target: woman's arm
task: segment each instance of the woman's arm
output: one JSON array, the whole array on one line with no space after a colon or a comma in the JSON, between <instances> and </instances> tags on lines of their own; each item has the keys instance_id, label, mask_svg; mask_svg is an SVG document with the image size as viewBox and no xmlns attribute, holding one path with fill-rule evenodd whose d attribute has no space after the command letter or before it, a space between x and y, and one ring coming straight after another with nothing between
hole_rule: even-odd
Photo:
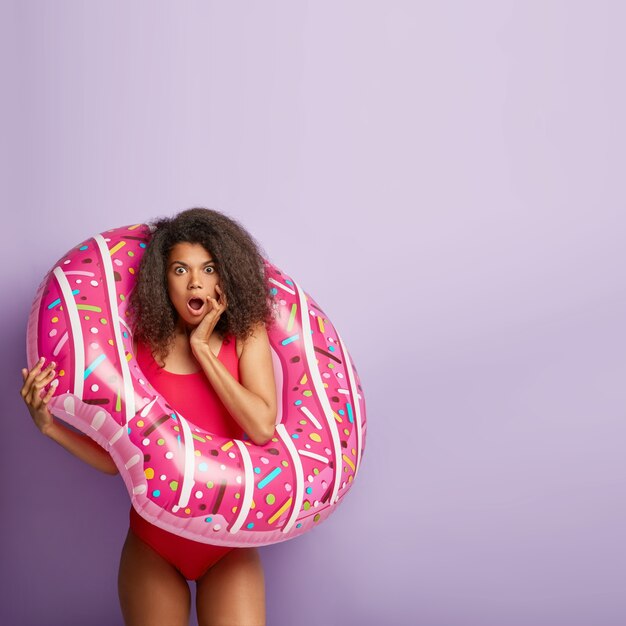
<instances>
[{"instance_id":1,"label":"woman's arm","mask_svg":"<svg viewBox=\"0 0 626 626\"><path fill-rule=\"evenodd\" d=\"M264 445L274 436L275 422L277 413L275 381L270 347L266 329L262 323L255 327L253 334L245 341L239 363L241 382L236 381L227 369L209 348L207 341L192 343L194 354L217 394L228 411L256 445Z\"/></svg>"},{"instance_id":2,"label":"woman's arm","mask_svg":"<svg viewBox=\"0 0 626 626\"><path fill-rule=\"evenodd\" d=\"M73 431L54 419L47 406L56 389L55 378L55 362L50 362L46 368L41 371L44 362L41 358L30 372L23 368L22 373L24 383L20 393L36 426L41 433L55 441L78 458L95 468L105 473L113 475L119 473L117 467L108 453L87 435ZM49 385L48 389L44 394L43 389Z\"/></svg>"}]
</instances>

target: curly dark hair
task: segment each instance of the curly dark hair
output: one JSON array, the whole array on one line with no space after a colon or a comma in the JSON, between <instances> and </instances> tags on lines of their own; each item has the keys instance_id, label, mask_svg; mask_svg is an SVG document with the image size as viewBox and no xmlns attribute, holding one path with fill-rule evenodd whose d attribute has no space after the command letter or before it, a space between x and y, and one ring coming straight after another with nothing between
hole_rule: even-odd
<instances>
[{"instance_id":1,"label":"curly dark hair","mask_svg":"<svg viewBox=\"0 0 626 626\"><path fill-rule=\"evenodd\" d=\"M250 335L255 325L261 322L269 327L273 322L273 300L267 286L266 266L260 245L237 221L217 211L204 208L193 208L181 212L172 218L159 218L150 224L153 232L141 261L135 287L129 298L129 312L136 337L149 345L153 352L163 357L167 355L173 343L177 319L177 314L168 296L167 287L166 266L169 253L175 245L181 242L200 244L211 254L220 277L220 284L227 298L228 305L214 329L223 335L230 333L242 340Z\"/></svg>"}]
</instances>

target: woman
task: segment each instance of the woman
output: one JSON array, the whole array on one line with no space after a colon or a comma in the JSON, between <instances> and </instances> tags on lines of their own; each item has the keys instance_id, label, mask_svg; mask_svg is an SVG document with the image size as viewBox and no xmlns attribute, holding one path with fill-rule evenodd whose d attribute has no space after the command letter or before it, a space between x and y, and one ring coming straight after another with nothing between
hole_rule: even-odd
<instances>
[{"instance_id":1,"label":"woman","mask_svg":"<svg viewBox=\"0 0 626 626\"><path fill-rule=\"evenodd\" d=\"M272 321L272 305L266 284L263 259L254 240L239 224L218 212L205 209L189 209L170 219L158 220L140 266L137 283L130 300L137 361L150 382L171 406L196 424L219 435L242 438L247 435L256 445L264 445L273 435L276 416L276 397L271 354L266 328ZM186 580L196 580L196 607L199 625L265 624L265 599L263 570L257 549L213 546L176 536L147 522L130 507L130 527L121 555L118 582L120 602L126 625L188 624L191 594ZM24 384L21 393L38 428L75 455L104 472L115 474L119 472L107 452L86 436L67 429L53 419L46 407L55 390L55 364L39 362L30 372L23 370Z\"/></svg>"}]
</instances>

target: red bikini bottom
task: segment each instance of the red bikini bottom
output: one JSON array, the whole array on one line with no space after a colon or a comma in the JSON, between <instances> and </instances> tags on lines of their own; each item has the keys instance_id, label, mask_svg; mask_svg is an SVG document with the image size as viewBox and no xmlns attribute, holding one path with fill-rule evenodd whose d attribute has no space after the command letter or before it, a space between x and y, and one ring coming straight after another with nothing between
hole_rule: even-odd
<instances>
[{"instance_id":1,"label":"red bikini bottom","mask_svg":"<svg viewBox=\"0 0 626 626\"><path fill-rule=\"evenodd\" d=\"M130 514L130 528L137 537L143 541L174 567L188 580L197 580L211 567L234 548L225 546L217 546L194 541L171 533L152 524L139 515L131 505Z\"/></svg>"}]
</instances>

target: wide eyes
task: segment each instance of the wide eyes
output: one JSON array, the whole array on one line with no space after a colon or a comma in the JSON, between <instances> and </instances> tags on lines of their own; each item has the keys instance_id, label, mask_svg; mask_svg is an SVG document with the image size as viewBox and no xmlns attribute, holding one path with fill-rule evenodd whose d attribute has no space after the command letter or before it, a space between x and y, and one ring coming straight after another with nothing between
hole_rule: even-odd
<instances>
[{"instance_id":1,"label":"wide eyes","mask_svg":"<svg viewBox=\"0 0 626 626\"><path fill-rule=\"evenodd\" d=\"M174 268L174 273L178 275L182 275L182 274L186 273L187 269L185 267L181 266L176 266L178 267ZM215 272L215 268L212 266L205 266L204 271L204 273L211 274Z\"/></svg>"}]
</instances>

